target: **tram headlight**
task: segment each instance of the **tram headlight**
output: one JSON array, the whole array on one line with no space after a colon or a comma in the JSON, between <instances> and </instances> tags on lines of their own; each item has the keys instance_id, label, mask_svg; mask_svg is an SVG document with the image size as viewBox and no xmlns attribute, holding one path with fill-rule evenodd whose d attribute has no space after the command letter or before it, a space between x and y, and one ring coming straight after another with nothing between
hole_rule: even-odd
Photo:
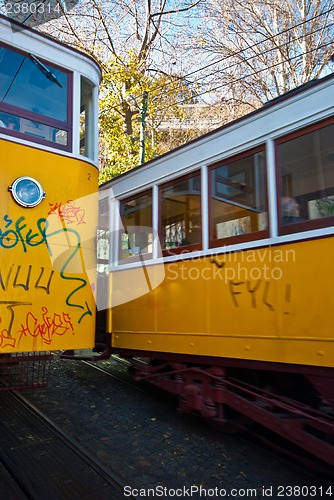
<instances>
[{"instance_id":1,"label":"tram headlight","mask_svg":"<svg viewBox=\"0 0 334 500\"><path fill-rule=\"evenodd\" d=\"M24 207L34 207L38 205L45 197L45 193L42 187L39 182L32 178L27 176L23 176L16 179L10 187L8 188L17 203Z\"/></svg>"}]
</instances>

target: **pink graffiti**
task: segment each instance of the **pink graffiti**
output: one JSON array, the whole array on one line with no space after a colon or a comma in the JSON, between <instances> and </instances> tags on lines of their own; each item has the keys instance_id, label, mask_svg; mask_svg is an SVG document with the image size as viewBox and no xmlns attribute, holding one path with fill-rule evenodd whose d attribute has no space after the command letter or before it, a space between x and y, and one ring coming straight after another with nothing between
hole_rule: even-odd
<instances>
[{"instance_id":1,"label":"pink graffiti","mask_svg":"<svg viewBox=\"0 0 334 500\"><path fill-rule=\"evenodd\" d=\"M70 224L80 225L81 224L86 224L85 219L84 221L85 215L85 209L76 206L75 201L69 200L64 205L62 202L54 203L55 204L49 203L51 208L47 215L56 215L63 222Z\"/></svg>"},{"instance_id":2,"label":"pink graffiti","mask_svg":"<svg viewBox=\"0 0 334 500\"><path fill-rule=\"evenodd\" d=\"M50 345L55 335L60 336L70 333L74 334L74 328L69 314L63 312L59 314L55 313L49 316L47 307L42 307L42 318L36 318L32 312L27 313L25 321L25 324L21 324L19 344L23 337L41 337L41 338L45 344Z\"/></svg>"}]
</instances>

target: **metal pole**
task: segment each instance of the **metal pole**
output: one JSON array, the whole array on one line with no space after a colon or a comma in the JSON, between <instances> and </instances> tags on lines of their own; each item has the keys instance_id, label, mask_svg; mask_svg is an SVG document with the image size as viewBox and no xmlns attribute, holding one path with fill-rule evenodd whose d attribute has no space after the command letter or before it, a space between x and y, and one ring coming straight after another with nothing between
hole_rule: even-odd
<instances>
[{"instance_id":1,"label":"metal pole","mask_svg":"<svg viewBox=\"0 0 334 500\"><path fill-rule=\"evenodd\" d=\"M144 93L143 91L142 102L141 110L140 127L140 162L142 165L145 161L145 138L146 118L148 103L148 93L146 90Z\"/></svg>"}]
</instances>

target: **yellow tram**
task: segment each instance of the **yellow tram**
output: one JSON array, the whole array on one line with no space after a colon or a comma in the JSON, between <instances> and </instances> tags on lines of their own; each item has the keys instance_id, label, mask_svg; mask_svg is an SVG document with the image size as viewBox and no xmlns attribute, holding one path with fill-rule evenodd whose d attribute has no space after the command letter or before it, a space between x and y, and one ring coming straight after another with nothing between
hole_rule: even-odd
<instances>
[{"instance_id":1,"label":"yellow tram","mask_svg":"<svg viewBox=\"0 0 334 500\"><path fill-rule=\"evenodd\" d=\"M130 359L137 379L152 383L178 395L181 410L198 414L222 426L241 425L247 418L269 428L334 466L334 336L332 312L334 308L333 280L334 220L334 75L329 75L286 94L254 112L116 178L100 187L101 220L111 242L108 263L110 307L107 315L112 351Z\"/></svg>"},{"instance_id":2,"label":"yellow tram","mask_svg":"<svg viewBox=\"0 0 334 500\"><path fill-rule=\"evenodd\" d=\"M1 165L0 188L1 193L0 222L0 358L2 363L11 355L17 353L42 353L47 351L91 347L94 343L95 317L95 237L96 233L98 160L97 141L97 116L98 88L101 76L99 67L91 58L44 35L1 16L0 21L0 152Z\"/></svg>"}]
</instances>

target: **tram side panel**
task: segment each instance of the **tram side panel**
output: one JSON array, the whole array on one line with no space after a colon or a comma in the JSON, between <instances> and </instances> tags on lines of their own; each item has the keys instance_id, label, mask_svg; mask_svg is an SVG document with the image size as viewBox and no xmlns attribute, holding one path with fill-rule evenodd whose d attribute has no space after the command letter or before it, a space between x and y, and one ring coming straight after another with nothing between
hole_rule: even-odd
<instances>
[{"instance_id":1,"label":"tram side panel","mask_svg":"<svg viewBox=\"0 0 334 500\"><path fill-rule=\"evenodd\" d=\"M2 140L0 144L0 154L2 161L2 170L0 184L2 195L1 212L0 265L0 353L59 350L91 347L94 343L95 311L95 235L97 207L97 169L88 163L52 153ZM45 192L45 199L37 206L30 208L23 207L15 202L8 188L21 176L29 176L37 180Z\"/></svg>"},{"instance_id":2,"label":"tram side panel","mask_svg":"<svg viewBox=\"0 0 334 500\"><path fill-rule=\"evenodd\" d=\"M234 357L242 358L250 356L249 343L250 339L266 337L273 339L278 336L277 326L278 292L276 283L266 279L261 269L255 279L250 276L251 266L246 257L250 259L253 252L244 253L240 252L226 256L219 254L214 259L210 257L185 260L165 264L165 278L161 285L146 295L112 309L113 346L117 348L209 356ZM266 252L262 250L261 257L263 261L262 265L267 265L270 269ZM263 305L269 298L274 303L270 307Z\"/></svg>"},{"instance_id":3,"label":"tram side panel","mask_svg":"<svg viewBox=\"0 0 334 500\"><path fill-rule=\"evenodd\" d=\"M211 257L192 259L165 264L165 277L161 285L136 299L116 306L112 310L113 348L139 351L148 351L255 360L318 366L333 366L334 353L331 312L334 306L334 300L331 292L332 256L334 241L332 237L262 248ZM117 271L117 284L121 281L122 274L132 271ZM315 264L314 255L321 256Z\"/></svg>"}]
</instances>

